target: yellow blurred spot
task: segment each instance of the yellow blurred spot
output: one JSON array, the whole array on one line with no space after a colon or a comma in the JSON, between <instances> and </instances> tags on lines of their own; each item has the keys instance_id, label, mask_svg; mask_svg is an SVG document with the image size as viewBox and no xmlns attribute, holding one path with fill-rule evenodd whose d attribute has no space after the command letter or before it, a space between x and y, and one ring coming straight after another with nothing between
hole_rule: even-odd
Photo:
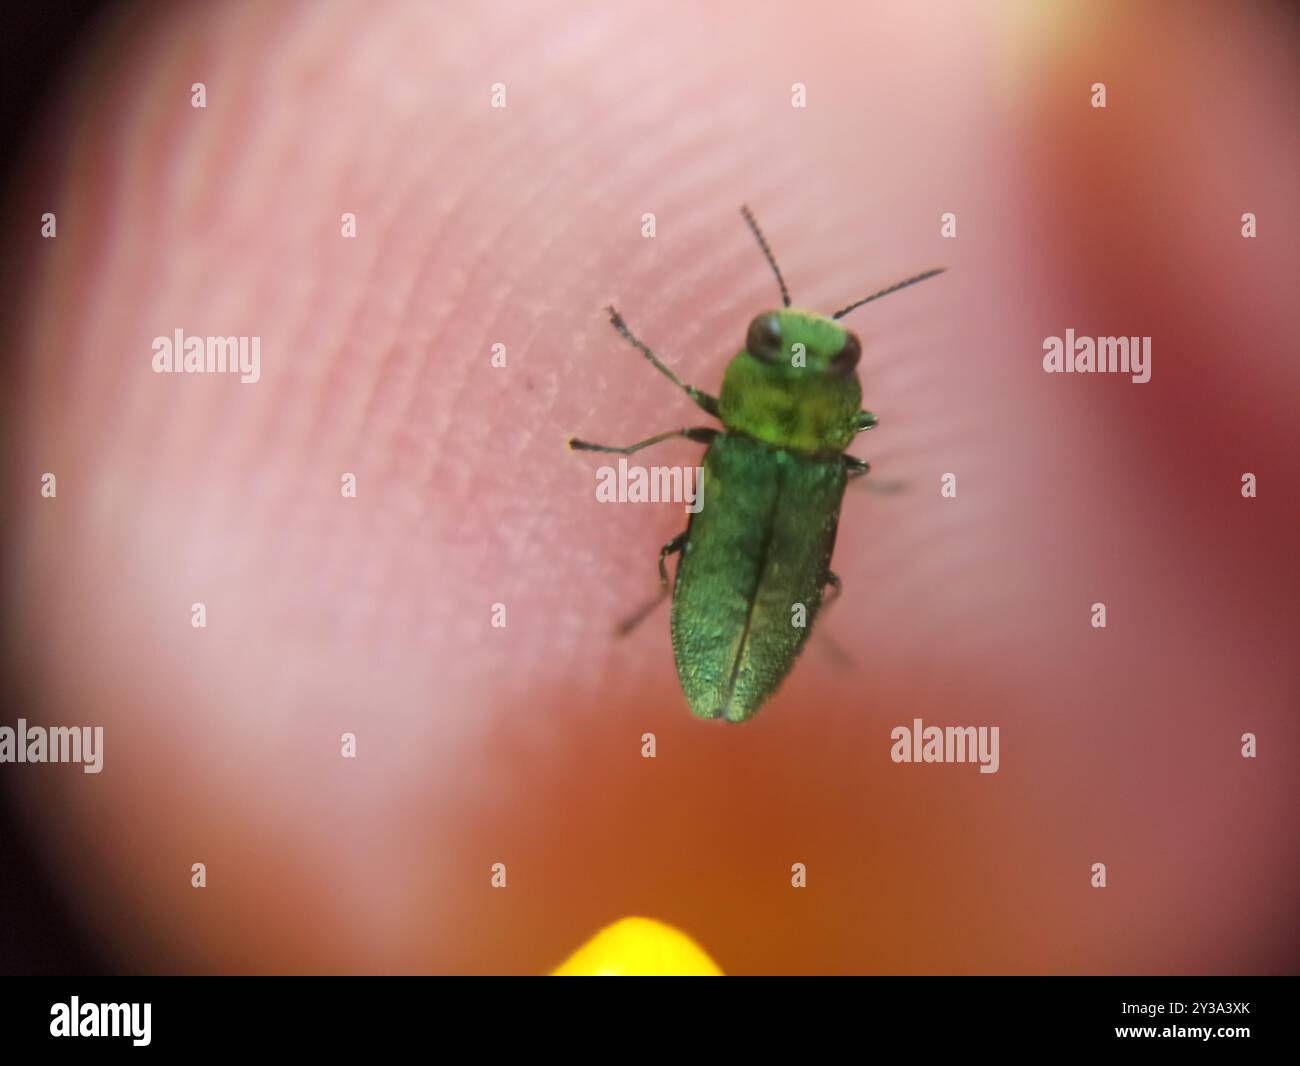
<instances>
[{"instance_id":1,"label":"yellow blurred spot","mask_svg":"<svg viewBox=\"0 0 1300 1066\"><path fill-rule=\"evenodd\" d=\"M690 937L676 929L651 919L630 916L604 928L572 954L552 975L557 976L723 976L721 969Z\"/></svg>"}]
</instances>

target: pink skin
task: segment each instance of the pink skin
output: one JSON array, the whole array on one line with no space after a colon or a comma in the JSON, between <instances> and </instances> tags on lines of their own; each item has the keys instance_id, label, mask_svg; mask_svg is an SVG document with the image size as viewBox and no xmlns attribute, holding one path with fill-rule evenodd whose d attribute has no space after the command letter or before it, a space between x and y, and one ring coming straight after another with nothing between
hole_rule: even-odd
<instances>
[{"instance_id":1,"label":"pink skin","mask_svg":"<svg viewBox=\"0 0 1300 1066\"><path fill-rule=\"evenodd\" d=\"M3 767L74 909L115 965L140 970L544 972L606 921L640 912L680 926L730 971L1266 971L1283 967L1299 870L1292 836L1295 648L1296 264L1294 29L1265 7L1220 27L1203 13L1171 36L1157 13L951 7L788 11L751 5L464 8L390 6L360 22L350 7L296 6L225 5L132 16L83 57L11 201L21 285L7 470L12 504L10 634L29 719L106 727L105 771ZM596 456L567 453L568 434L619 444L707 419L617 338L600 311L609 301L685 380L713 392L752 315L777 303L775 284L737 214L742 200L755 207L800 306L827 311L932 265L949 273L855 313L866 404L882 422L853 449L905 493L849 490L836 552L846 593L823 624L854 664L811 648L770 707L743 728L694 721L676 688L665 610L620 643L611 625L655 591L655 553L684 523L678 507L596 504ZM1039 369L1043 338L1066 330L1154 335L1153 383L1047 376ZM152 374L151 339L173 332L262 337L261 382ZM888 734L911 720L1001 727L1001 768L895 766ZM671 441L646 463L697 463L700 446ZM58 214L56 242L32 234L44 210ZM1087 106L1092 81L1108 81L1110 107ZM1089 889L1092 863L1107 862L1112 888ZM1244 731L1260 736L1261 759L1239 758ZM1260 216L1256 241L1237 235L1244 210ZM1241 472L1259 476L1260 498L1240 499ZM791 863L808 864L809 889L789 888ZM959 239L939 237L942 212L958 213ZM209 888L190 888L191 863L207 863ZM207 109L188 106L193 81L207 83ZM958 499L939 498L943 473L958 474ZM808 108L789 106L793 82L808 83ZM1105 632L1088 623L1096 600L1111 612ZM488 886L494 862L507 863L508 889ZM58 475L57 500L38 496L44 472ZM356 733L359 758L340 758L342 733ZM492 83L507 85L507 109L489 108ZM343 212L356 213L357 239L339 236Z\"/></svg>"}]
</instances>

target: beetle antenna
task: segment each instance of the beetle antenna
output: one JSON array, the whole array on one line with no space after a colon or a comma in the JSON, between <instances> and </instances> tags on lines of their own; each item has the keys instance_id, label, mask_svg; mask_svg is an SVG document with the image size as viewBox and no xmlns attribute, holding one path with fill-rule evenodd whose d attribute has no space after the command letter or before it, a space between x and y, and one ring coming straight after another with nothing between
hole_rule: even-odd
<instances>
[{"instance_id":1,"label":"beetle antenna","mask_svg":"<svg viewBox=\"0 0 1300 1066\"><path fill-rule=\"evenodd\" d=\"M753 214L747 205L742 205L741 213L758 242L766 258L774 273L780 289L784 306L789 308L791 301L788 290L771 250Z\"/></svg>"},{"instance_id":2,"label":"beetle antenna","mask_svg":"<svg viewBox=\"0 0 1300 1066\"><path fill-rule=\"evenodd\" d=\"M900 282L855 302L834 313L831 317L837 320L860 306L924 280L928 279L944 272L947 268L936 268Z\"/></svg>"}]
</instances>

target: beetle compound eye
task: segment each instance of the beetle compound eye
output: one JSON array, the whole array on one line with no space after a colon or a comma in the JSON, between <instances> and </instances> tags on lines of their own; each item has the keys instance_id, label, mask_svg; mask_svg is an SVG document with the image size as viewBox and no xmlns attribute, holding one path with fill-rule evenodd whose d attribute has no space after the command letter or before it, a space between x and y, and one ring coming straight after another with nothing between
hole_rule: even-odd
<instances>
[{"instance_id":1,"label":"beetle compound eye","mask_svg":"<svg viewBox=\"0 0 1300 1066\"><path fill-rule=\"evenodd\" d=\"M847 332L843 347L831 360L831 371L838 375L844 375L853 371L859 361L861 352L859 339L851 332Z\"/></svg>"},{"instance_id":2,"label":"beetle compound eye","mask_svg":"<svg viewBox=\"0 0 1300 1066\"><path fill-rule=\"evenodd\" d=\"M756 316L750 323L746 339L746 349L750 354L764 362L771 363L778 359L782 351L782 343L779 318L775 313Z\"/></svg>"}]
</instances>

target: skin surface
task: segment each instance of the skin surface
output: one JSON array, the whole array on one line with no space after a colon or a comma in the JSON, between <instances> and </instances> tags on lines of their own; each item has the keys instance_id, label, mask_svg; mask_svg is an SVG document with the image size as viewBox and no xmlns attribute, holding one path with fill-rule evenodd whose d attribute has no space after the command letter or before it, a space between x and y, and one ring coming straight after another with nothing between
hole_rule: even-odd
<instances>
[{"instance_id":1,"label":"skin surface","mask_svg":"<svg viewBox=\"0 0 1300 1066\"><path fill-rule=\"evenodd\" d=\"M1295 832L1299 494L1300 395L1296 32L1277 6L1167 4L1039 4L729 4L325 4L126 5L73 64L6 200L5 607L10 716L105 727L105 770L0 766L0 784L77 925L113 967L168 972L549 972L597 929L633 913L681 928L728 972L1262 973L1294 969L1300 863ZM753 317L774 304L772 278L735 212L754 206L800 306L827 312L931 263L945 276L856 312L875 478L904 486L892 496L847 489L835 557L845 592L817 626L852 655L846 668L812 644L769 707L741 730L687 714L662 611L622 641L610 629L656 588L655 552L682 528L681 507L598 504L591 458L564 451L566 436L629 442L703 419L612 331L601 309L611 302L680 377L715 395ZM1043 374L1043 339L1065 331L1154 336L1152 383ZM150 341L173 331L263 337L261 382L153 374ZM913 721L1002 727L1001 770L891 763L890 729ZM700 445L677 439L654 451L655 464L698 463ZM1089 887L1095 861L1109 864L1110 888ZM1094 81L1110 85L1108 109L1089 106ZM58 239L39 237L42 212L58 214ZM1260 758L1240 758L1244 732L1260 737ZM194 81L208 84L208 109L189 106ZM1097 600L1110 608L1106 631L1088 624ZM58 499L39 495L43 473L58 474ZM508 86L508 108L490 108L492 83ZM357 735L358 758L340 758L342 733ZM1259 237L1240 237L1245 211L1259 216Z\"/></svg>"}]
</instances>

